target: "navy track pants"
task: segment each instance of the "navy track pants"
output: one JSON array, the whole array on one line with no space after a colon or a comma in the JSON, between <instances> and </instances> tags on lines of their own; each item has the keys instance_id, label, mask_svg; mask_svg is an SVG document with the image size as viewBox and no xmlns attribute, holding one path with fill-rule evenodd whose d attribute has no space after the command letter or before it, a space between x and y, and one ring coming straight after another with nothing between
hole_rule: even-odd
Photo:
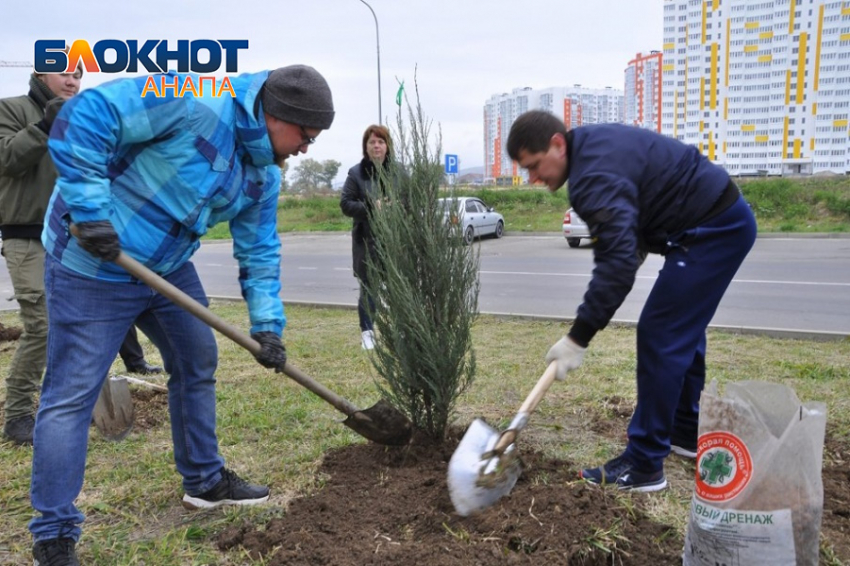
<instances>
[{"instance_id":1,"label":"navy track pants","mask_svg":"<svg viewBox=\"0 0 850 566\"><path fill-rule=\"evenodd\" d=\"M670 239L663 267L644 306L637 326L637 406L628 427L628 443L625 454L641 471L654 472L663 468L663 461L669 453L671 437L695 445L698 431L699 400L705 381L706 330L727 288L754 243L756 235L756 220L742 196L734 205L702 225L686 231Z\"/></svg>"}]
</instances>

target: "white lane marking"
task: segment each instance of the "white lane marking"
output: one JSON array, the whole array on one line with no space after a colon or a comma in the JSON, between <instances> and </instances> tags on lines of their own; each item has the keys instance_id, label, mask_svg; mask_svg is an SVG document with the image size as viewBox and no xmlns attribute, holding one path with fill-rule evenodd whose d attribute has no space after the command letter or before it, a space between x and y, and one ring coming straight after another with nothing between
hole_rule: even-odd
<instances>
[{"instance_id":1,"label":"white lane marking","mask_svg":"<svg viewBox=\"0 0 850 566\"><path fill-rule=\"evenodd\" d=\"M813 286L837 286L841 287L850 286L850 283L821 282L799 281L786 281L764 280L752 280L734 279L733 282L740 283L749 283L762 284L762 283L771 284L806 285Z\"/></svg>"},{"instance_id":2,"label":"white lane marking","mask_svg":"<svg viewBox=\"0 0 850 566\"><path fill-rule=\"evenodd\" d=\"M519 272L497 271L492 271L480 270L479 273L484 274L514 275L548 276L571 277L582 277L589 278L591 273L583 274L554 273L538 272Z\"/></svg>"},{"instance_id":3,"label":"white lane marking","mask_svg":"<svg viewBox=\"0 0 850 566\"><path fill-rule=\"evenodd\" d=\"M319 268L315 267L305 267L301 266L296 269L301 270L316 270Z\"/></svg>"},{"instance_id":4,"label":"white lane marking","mask_svg":"<svg viewBox=\"0 0 850 566\"><path fill-rule=\"evenodd\" d=\"M766 284L781 284L811 286L823 286L850 287L850 283L844 282L823 282L801 281L763 280L733 279L733 283ZM497 271L489 271L481 270L480 274L532 276L578 277L590 278L591 274L552 273L542 272L519 272ZM639 275L635 278L642 279L653 280L657 278L656 276L641 276Z\"/></svg>"},{"instance_id":5,"label":"white lane marking","mask_svg":"<svg viewBox=\"0 0 850 566\"><path fill-rule=\"evenodd\" d=\"M224 264L214 263L207 263L206 266L211 267L225 267L225 265Z\"/></svg>"}]
</instances>

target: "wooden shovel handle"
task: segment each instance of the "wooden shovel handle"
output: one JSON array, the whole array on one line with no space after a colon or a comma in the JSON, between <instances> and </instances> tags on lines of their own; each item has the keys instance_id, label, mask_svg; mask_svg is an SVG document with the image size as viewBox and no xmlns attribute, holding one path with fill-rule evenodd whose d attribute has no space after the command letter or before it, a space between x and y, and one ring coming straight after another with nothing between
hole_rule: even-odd
<instances>
[{"instance_id":1,"label":"wooden shovel handle","mask_svg":"<svg viewBox=\"0 0 850 566\"><path fill-rule=\"evenodd\" d=\"M107 379L114 380L119 380L124 381L145 387L156 391L168 393L168 388L164 386L158 384L152 383L130 376L117 376L115 377L110 377Z\"/></svg>"},{"instance_id":2,"label":"wooden shovel handle","mask_svg":"<svg viewBox=\"0 0 850 566\"><path fill-rule=\"evenodd\" d=\"M256 356L261 350L261 345L248 335L219 317L194 299L130 256L122 252L116 258L115 263L159 293L190 313L212 328L229 338ZM332 405L341 412L349 416L357 412L357 408L348 401L314 380L287 362L281 371L290 378Z\"/></svg>"},{"instance_id":3,"label":"wooden shovel handle","mask_svg":"<svg viewBox=\"0 0 850 566\"><path fill-rule=\"evenodd\" d=\"M532 413L544 396L555 379L556 375L557 362L552 361L525 400L519 411L521 413Z\"/></svg>"},{"instance_id":4,"label":"wooden shovel handle","mask_svg":"<svg viewBox=\"0 0 850 566\"><path fill-rule=\"evenodd\" d=\"M547 368L532 390L526 398L519 410L517 417L524 416L523 420L519 422L519 426L513 427L503 432L493 449L492 453L499 455L503 453L516 439L519 433L525 426L526 420L535 409L555 380L556 372L557 362L553 361Z\"/></svg>"}]
</instances>

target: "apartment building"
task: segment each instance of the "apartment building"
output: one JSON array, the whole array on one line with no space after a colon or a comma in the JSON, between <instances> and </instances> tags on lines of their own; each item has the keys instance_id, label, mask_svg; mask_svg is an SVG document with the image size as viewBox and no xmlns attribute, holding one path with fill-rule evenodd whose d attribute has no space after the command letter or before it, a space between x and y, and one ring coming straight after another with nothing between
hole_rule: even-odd
<instances>
[{"instance_id":1,"label":"apartment building","mask_svg":"<svg viewBox=\"0 0 850 566\"><path fill-rule=\"evenodd\" d=\"M528 87L513 89L510 94L506 93L494 95L485 103L483 115L484 127L484 162L485 166L484 179L490 180L502 177L526 177L527 173L520 170L507 154L506 143L510 127L518 116L529 110L546 110L562 118L568 129L588 124L616 122L623 123L623 92L609 87L602 89L591 89L577 84L571 87L554 87L536 90Z\"/></svg>"},{"instance_id":2,"label":"apartment building","mask_svg":"<svg viewBox=\"0 0 850 566\"><path fill-rule=\"evenodd\" d=\"M713 161L725 167L733 175L759 173L776 175L850 172L850 128L847 121L850 108L850 0L665 0L662 88L662 133L696 146Z\"/></svg>"},{"instance_id":3,"label":"apartment building","mask_svg":"<svg viewBox=\"0 0 850 566\"><path fill-rule=\"evenodd\" d=\"M663 56L660 51L652 51L648 54L637 53L635 58L629 62L625 71L624 92L624 120L626 124L653 130L662 133L661 117L662 109L662 62Z\"/></svg>"}]
</instances>

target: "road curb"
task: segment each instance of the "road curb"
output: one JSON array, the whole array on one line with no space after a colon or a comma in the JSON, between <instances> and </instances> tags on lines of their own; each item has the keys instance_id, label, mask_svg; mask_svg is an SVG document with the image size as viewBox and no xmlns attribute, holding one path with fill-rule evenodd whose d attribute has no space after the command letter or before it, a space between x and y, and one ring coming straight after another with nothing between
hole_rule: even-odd
<instances>
[{"instance_id":1,"label":"road curb","mask_svg":"<svg viewBox=\"0 0 850 566\"><path fill-rule=\"evenodd\" d=\"M814 331L803 329L740 326L709 325L709 329L732 334L762 336L774 338L804 340L823 342L833 342L850 341L850 335L841 332L823 331ZM480 314L492 316L499 318L570 323L574 321L574 317L565 317L546 315L538 315L519 313L493 312L482 312ZM294 305L318 308L325 308L345 310L356 310L356 305L341 303L306 301L286 301L286 305ZM633 328L637 327L637 321L613 319L610 324L611 326ZM209 296L208 299L223 302L245 302L241 297L223 296Z\"/></svg>"}]
</instances>

